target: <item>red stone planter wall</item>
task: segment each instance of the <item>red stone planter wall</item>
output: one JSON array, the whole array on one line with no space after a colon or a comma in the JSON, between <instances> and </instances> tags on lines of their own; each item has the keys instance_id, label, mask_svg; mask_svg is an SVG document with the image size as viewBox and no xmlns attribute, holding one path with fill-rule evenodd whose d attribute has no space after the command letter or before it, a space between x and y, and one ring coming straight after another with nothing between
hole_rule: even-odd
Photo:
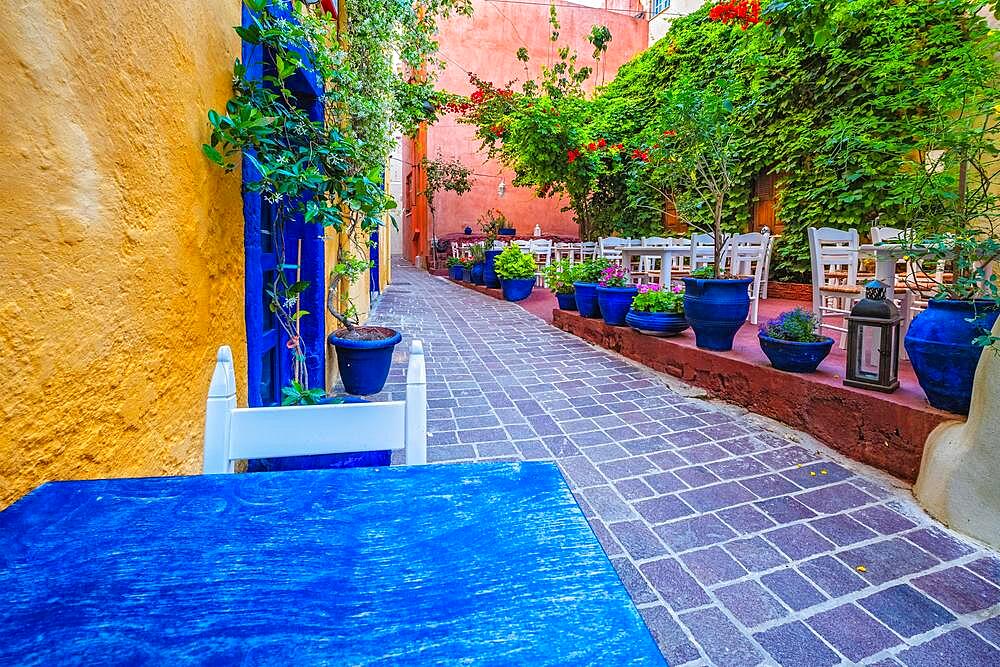
<instances>
[{"instance_id":1,"label":"red stone planter wall","mask_svg":"<svg viewBox=\"0 0 1000 667\"><path fill-rule=\"evenodd\" d=\"M824 443L851 458L881 469L908 481L915 481L918 472L924 445L930 432L941 423L955 419L953 415L927 407L915 407L894 402L889 395L819 382L809 376L780 372L767 365L752 363L726 354L703 350L665 338L646 336L628 328L607 326L600 320L582 318L575 312L557 310L553 314L553 324L588 341L705 389L722 400L745 407L753 412L775 419L812 435Z\"/></svg>"}]
</instances>

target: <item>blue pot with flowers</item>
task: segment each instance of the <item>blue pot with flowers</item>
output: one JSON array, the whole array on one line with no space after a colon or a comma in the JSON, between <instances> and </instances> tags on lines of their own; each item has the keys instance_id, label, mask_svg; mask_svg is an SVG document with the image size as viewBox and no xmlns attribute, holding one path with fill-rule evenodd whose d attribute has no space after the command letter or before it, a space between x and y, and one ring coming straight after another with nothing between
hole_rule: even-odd
<instances>
[{"instance_id":1,"label":"blue pot with flowers","mask_svg":"<svg viewBox=\"0 0 1000 667\"><path fill-rule=\"evenodd\" d=\"M690 277L682 278L685 286L684 308L686 317L695 333L696 344L698 348L720 351L731 350L735 336L745 322L749 312L750 302L748 289L754 278L737 278L715 277L715 268L711 265L692 272Z\"/></svg>"},{"instance_id":2,"label":"blue pot with flowers","mask_svg":"<svg viewBox=\"0 0 1000 667\"><path fill-rule=\"evenodd\" d=\"M631 307L632 301L638 292L636 286L632 285L628 270L620 264L616 263L604 268L598 281L597 294L601 314L606 324L613 326L626 326L625 319Z\"/></svg>"},{"instance_id":3,"label":"blue pot with flowers","mask_svg":"<svg viewBox=\"0 0 1000 667\"><path fill-rule=\"evenodd\" d=\"M577 310L574 282L578 272L578 265L574 265L570 260L564 259L552 263L544 268L543 273L546 285L556 297L560 310Z\"/></svg>"},{"instance_id":4,"label":"blue pot with flowers","mask_svg":"<svg viewBox=\"0 0 1000 667\"><path fill-rule=\"evenodd\" d=\"M448 275L453 280L461 280L463 275L463 267L461 259L456 257L450 257L447 259Z\"/></svg>"},{"instance_id":5,"label":"blue pot with flowers","mask_svg":"<svg viewBox=\"0 0 1000 667\"><path fill-rule=\"evenodd\" d=\"M818 335L817 331L819 323L817 315L800 307L780 314L760 327L758 337L761 348L773 367L779 370L796 373L808 373L815 372L820 364L830 353L834 340L830 337Z\"/></svg>"},{"instance_id":6,"label":"blue pot with flowers","mask_svg":"<svg viewBox=\"0 0 1000 667\"><path fill-rule=\"evenodd\" d=\"M662 337L674 336L689 328L683 309L683 289L679 286L673 286L669 289L664 289L658 284L638 285L636 296L632 300L631 308L625 318L626 324L643 334Z\"/></svg>"},{"instance_id":7,"label":"blue pot with flowers","mask_svg":"<svg viewBox=\"0 0 1000 667\"><path fill-rule=\"evenodd\" d=\"M597 292L598 282L604 269L610 264L608 260L601 258L586 261L576 265L575 269L573 286L577 308L581 316L587 318L600 318L601 314Z\"/></svg>"},{"instance_id":8,"label":"blue pot with flowers","mask_svg":"<svg viewBox=\"0 0 1000 667\"><path fill-rule=\"evenodd\" d=\"M499 276L504 297L508 301L520 301L531 295L536 279L537 266L532 256L524 253L515 245L510 245L496 258L495 265L496 274Z\"/></svg>"}]
</instances>

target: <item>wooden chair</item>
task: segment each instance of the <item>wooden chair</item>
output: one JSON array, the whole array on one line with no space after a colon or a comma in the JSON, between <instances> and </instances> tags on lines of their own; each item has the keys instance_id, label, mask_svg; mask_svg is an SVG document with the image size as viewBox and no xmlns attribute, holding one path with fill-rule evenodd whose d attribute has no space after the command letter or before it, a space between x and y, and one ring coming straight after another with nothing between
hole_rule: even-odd
<instances>
[{"instance_id":1,"label":"wooden chair","mask_svg":"<svg viewBox=\"0 0 1000 667\"><path fill-rule=\"evenodd\" d=\"M730 271L734 275L754 278L749 288L751 307L748 317L750 322L756 325L758 321L759 303L770 244L770 235L755 232L732 236L727 243L729 251Z\"/></svg>"},{"instance_id":2,"label":"wooden chair","mask_svg":"<svg viewBox=\"0 0 1000 667\"><path fill-rule=\"evenodd\" d=\"M203 464L203 474L233 473L235 460L355 452L390 449L403 449L407 465L425 464L427 452L427 399L425 362L421 340L413 340L411 347L406 379L406 397L404 401L306 406L237 408L235 378L231 348L220 346L207 400Z\"/></svg>"},{"instance_id":3,"label":"wooden chair","mask_svg":"<svg viewBox=\"0 0 1000 667\"><path fill-rule=\"evenodd\" d=\"M619 248L628 246L632 244L632 240L616 237L605 237L598 240L598 252L600 257L613 261L619 262L622 256Z\"/></svg>"},{"instance_id":4,"label":"wooden chair","mask_svg":"<svg viewBox=\"0 0 1000 667\"><path fill-rule=\"evenodd\" d=\"M551 239L534 239L529 242L529 252L535 261L536 267L536 286L544 286L544 278L543 269L551 264L552 256L552 249L553 245Z\"/></svg>"},{"instance_id":5,"label":"wooden chair","mask_svg":"<svg viewBox=\"0 0 1000 667\"><path fill-rule=\"evenodd\" d=\"M809 227L808 232L812 274L813 311L819 319L818 332L821 336L824 327L846 334L845 318L849 313L854 302L861 298L862 288L858 283L858 253L859 237L856 228L845 231L827 227L819 228ZM842 324L825 324L825 318L839 318ZM846 343L842 335L841 347Z\"/></svg>"}]
</instances>

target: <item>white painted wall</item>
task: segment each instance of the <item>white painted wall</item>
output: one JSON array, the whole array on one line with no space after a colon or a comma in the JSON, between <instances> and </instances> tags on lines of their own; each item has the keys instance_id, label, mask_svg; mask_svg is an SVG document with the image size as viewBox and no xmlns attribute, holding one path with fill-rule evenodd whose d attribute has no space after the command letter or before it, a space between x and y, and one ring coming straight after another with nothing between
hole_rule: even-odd
<instances>
[{"instance_id":1,"label":"white painted wall","mask_svg":"<svg viewBox=\"0 0 1000 667\"><path fill-rule=\"evenodd\" d=\"M649 20L649 44L652 45L666 34L671 20L694 12L704 4L705 0L671 0L668 7L663 11ZM643 5L648 11L652 4L650 0L644 0Z\"/></svg>"}]
</instances>

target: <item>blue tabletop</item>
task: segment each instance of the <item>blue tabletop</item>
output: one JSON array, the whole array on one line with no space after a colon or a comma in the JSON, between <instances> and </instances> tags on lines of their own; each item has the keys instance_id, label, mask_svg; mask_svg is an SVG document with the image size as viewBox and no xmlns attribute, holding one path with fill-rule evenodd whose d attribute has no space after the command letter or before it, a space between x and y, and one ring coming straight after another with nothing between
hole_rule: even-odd
<instances>
[{"instance_id":1,"label":"blue tabletop","mask_svg":"<svg viewBox=\"0 0 1000 667\"><path fill-rule=\"evenodd\" d=\"M397 664L664 665L662 657L556 467L548 463L458 464L409 467L46 483L0 514L0 664L145 663L260 664Z\"/></svg>"}]
</instances>

